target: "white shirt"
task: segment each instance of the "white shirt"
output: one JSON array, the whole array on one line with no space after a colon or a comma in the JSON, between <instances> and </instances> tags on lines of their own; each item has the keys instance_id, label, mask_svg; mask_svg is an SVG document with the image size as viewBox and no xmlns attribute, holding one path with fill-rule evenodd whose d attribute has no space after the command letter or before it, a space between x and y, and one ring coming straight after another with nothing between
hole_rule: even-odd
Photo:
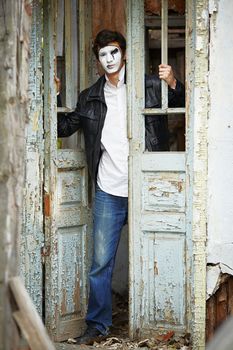
<instances>
[{"instance_id":1,"label":"white shirt","mask_svg":"<svg viewBox=\"0 0 233 350\"><path fill-rule=\"evenodd\" d=\"M124 84L125 67L124 65L119 73L119 81L116 87L111 84L107 76L106 77L106 81L104 89L105 100L107 105L107 111L104 126L102 131L101 142L102 155L100 161L98 170L97 181L98 186L105 192L117 196L128 197L128 163L129 147L127 135L127 117L126 94L126 84Z\"/></svg>"}]
</instances>

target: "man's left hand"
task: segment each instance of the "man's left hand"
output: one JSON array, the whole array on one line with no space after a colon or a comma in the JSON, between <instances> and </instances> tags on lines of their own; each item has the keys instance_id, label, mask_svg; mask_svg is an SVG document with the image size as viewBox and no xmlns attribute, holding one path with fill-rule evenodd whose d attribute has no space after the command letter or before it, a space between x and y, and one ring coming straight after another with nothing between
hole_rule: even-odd
<instances>
[{"instance_id":1,"label":"man's left hand","mask_svg":"<svg viewBox=\"0 0 233 350\"><path fill-rule=\"evenodd\" d=\"M175 89L176 87L176 80L174 76L174 74L171 66L169 65L164 64L160 64L159 67L159 78L167 82L167 84L171 87L169 88Z\"/></svg>"}]
</instances>

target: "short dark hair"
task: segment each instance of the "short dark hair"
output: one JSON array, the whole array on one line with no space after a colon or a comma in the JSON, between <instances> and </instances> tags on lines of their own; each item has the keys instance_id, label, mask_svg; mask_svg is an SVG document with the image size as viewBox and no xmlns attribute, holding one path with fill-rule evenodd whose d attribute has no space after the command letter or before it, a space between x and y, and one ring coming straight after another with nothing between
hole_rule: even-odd
<instances>
[{"instance_id":1,"label":"short dark hair","mask_svg":"<svg viewBox=\"0 0 233 350\"><path fill-rule=\"evenodd\" d=\"M124 55L126 50L126 40L125 38L120 32L108 30L104 29L98 33L94 41L92 49L97 59L98 59L98 53L100 49L106 46L110 43L113 42L117 42L119 45L122 51L123 56Z\"/></svg>"}]
</instances>

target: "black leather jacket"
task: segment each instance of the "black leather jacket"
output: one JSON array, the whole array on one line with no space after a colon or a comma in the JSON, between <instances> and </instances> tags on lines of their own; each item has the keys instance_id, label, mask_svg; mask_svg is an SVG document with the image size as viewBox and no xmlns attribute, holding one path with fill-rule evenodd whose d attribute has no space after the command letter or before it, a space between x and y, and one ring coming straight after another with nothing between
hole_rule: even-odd
<instances>
[{"instance_id":1,"label":"black leather jacket","mask_svg":"<svg viewBox=\"0 0 233 350\"><path fill-rule=\"evenodd\" d=\"M84 133L86 156L90 175L94 181L97 175L98 165L101 155L101 135L107 110L104 94L105 76L101 76L98 81L89 88L80 93L78 102L74 112L61 114L58 115L58 137L66 137L71 135L81 127ZM145 142L147 151L165 151L169 150L168 123L166 116L145 116ZM157 108L161 107L161 82L159 78L155 76L146 76L145 81L145 100L146 108ZM177 80L176 89L168 89L168 95L169 107L183 107L185 103L185 97L184 86Z\"/></svg>"}]
</instances>

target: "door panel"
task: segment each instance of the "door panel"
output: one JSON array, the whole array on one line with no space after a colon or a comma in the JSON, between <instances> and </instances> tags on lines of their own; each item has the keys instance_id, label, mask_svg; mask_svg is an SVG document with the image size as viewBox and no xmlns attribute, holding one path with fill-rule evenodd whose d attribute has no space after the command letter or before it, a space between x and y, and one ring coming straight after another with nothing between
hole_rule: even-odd
<instances>
[{"instance_id":1,"label":"door panel","mask_svg":"<svg viewBox=\"0 0 233 350\"><path fill-rule=\"evenodd\" d=\"M59 298L57 307L58 315L58 319L57 332L61 333L56 337L59 340L79 334L84 326L84 319L86 311L87 295L87 274L89 263L89 253L88 239L90 243L90 211L88 208L88 202L87 183L88 179L84 151L70 150L58 150L57 155L58 159L57 184L57 212L55 220L57 225L58 255L58 292Z\"/></svg>"},{"instance_id":2,"label":"door panel","mask_svg":"<svg viewBox=\"0 0 233 350\"><path fill-rule=\"evenodd\" d=\"M142 298L143 302L143 307L145 314L145 325L152 329L159 328L170 328L172 324L176 329L184 324L184 300L180 296L184 295L184 282L185 270L185 248L184 235L177 232L170 233L156 230L157 231L143 231L142 240L143 247L142 252L143 259L142 262L142 276L144 276L144 285Z\"/></svg>"},{"instance_id":3,"label":"door panel","mask_svg":"<svg viewBox=\"0 0 233 350\"><path fill-rule=\"evenodd\" d=\"M187 311L186 290L190 276L188 275L187 260L186 205L186 158L184 152L151 152L145 151L145 116L150 115L154 117L178 113L175 109L169 110L166 96L168 87L162 82L162 109L145 109L144 94L145 52L142 47L144 40L144 1L128 1L128 70L127 75L129 127L128 133L130 140L130 157L129 172L130 176L129 197L130 284L130 337L141 336L146 336L157 331L174 330L178 333L184 333L187 329L186 315ZM162 0L162 53L161 62L167 64L167 32L163 22L168 22L167 11L168 1ZM179 112L184 114L185 110L180 108Z\"/></svg>"},{"instance_id":4,"label":"door panel","mask_svg":"<svg viewBox=\"0 0 233 350\"><path fill-rule=\"evenodd\" d=\"M41 255L41 249L44 244L43 221L43 165L44 151L43 128L43 102L41 93L42 79L42 46L43 26L41 21L42 15L42 8L41 1L32 1L32 22L30 38L29 80L29 119L26 125L25 136L26 140L25 157L25 183L23 209L22 228L22 232L20 238L20 274L38 312L42 317L42 309L43 273L42 269L43 263L43 259Z\"/></svg>"},{"instance_id":5,"label":"door panel","mask_svg":"<svg viewBox=\"0 0 233 350\"><path fill-rule=\"evenodd\" d=\"M56 341L60 341L80 335L85 326L85 316L87 305L87 273L89 269L91 237L91 214L88 202L88 172L80 134L78 136L73 149L58 149L57 134L57 122L56 89L54 81L56 48L56 39L54 33L57 27L57 0L45 1L44 10L44 26L46 34L44 48L45 118L45 181L46 205L45 227L46 249L45 294L45 315L46 325L52 338ZM68 49L72 52L72 35L65 40L70 40ZM65 11L70 11L71 7L66 4ZM65 22L70 15L66 13ZM77 101L73 101L73 109ZM70 84L65 88L70 89Z\"/></svg>"}]
</instances>

